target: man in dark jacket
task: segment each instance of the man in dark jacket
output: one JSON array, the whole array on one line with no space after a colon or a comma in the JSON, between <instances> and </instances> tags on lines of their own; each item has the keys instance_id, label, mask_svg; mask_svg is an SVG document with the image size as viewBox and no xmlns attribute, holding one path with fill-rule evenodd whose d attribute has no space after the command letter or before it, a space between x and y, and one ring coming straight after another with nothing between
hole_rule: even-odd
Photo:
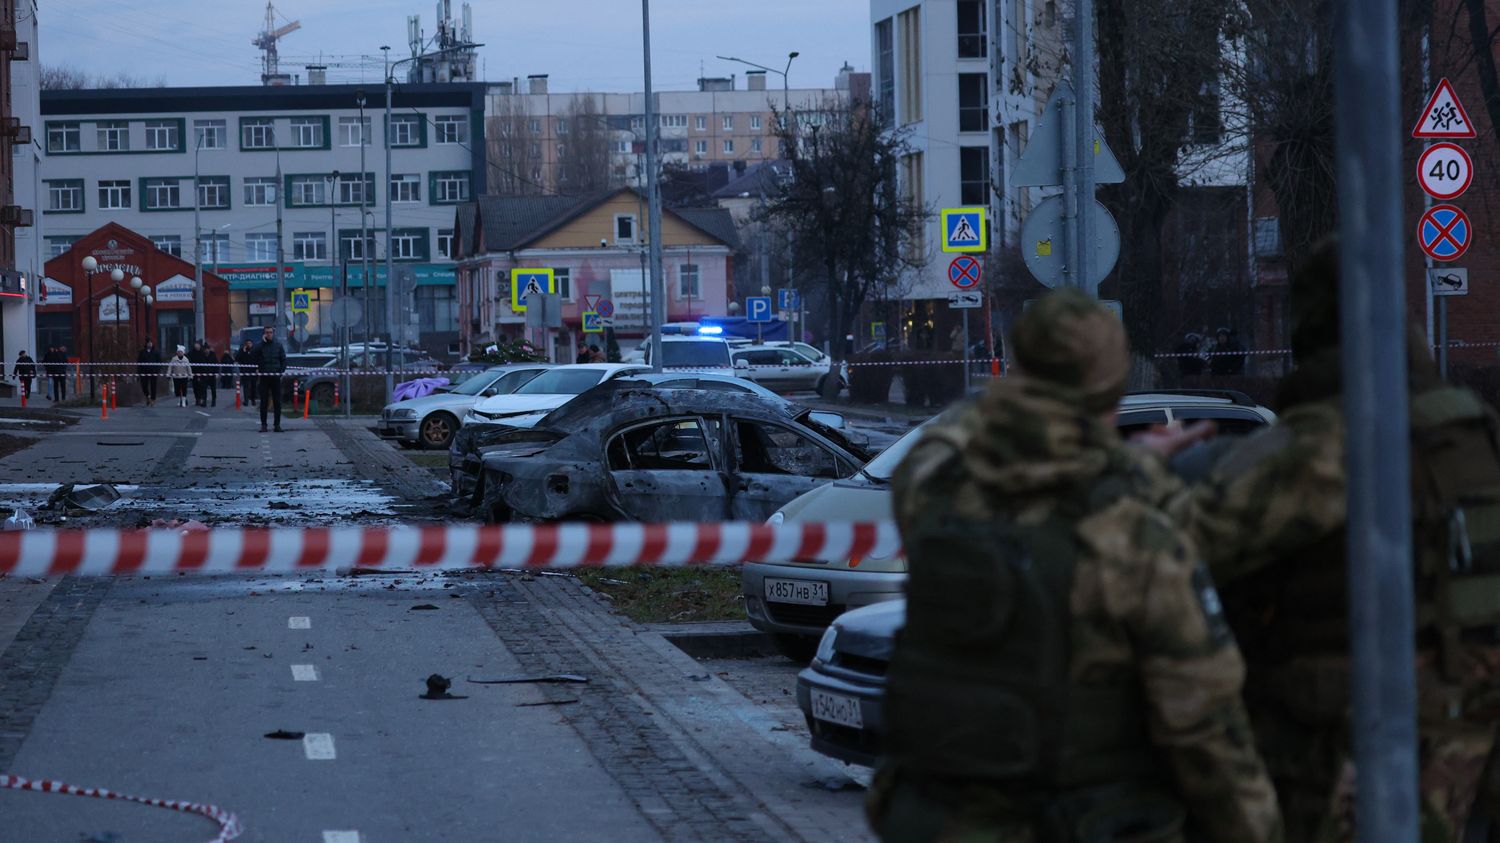
<instances>
[{"instance_id":1,"label":"man in dark jacket","mask_svg":"<svg viewBox=\"0 0 1500 843\"><path fill-rule=\"evenodd\" d=\"M207 386L204 379L207 371L205 364L212 361L206 357L204 346L202 340L195 340L187 355L192 371L191 383L193 391L195 406L202 407L207 406Z\"/></svg>"},{"instance_id":2,"label":"man in dark jacket","mask_svg":"<svg viewBox=\"0 0 1500 843\"><path fill-rule=\"evenodd\" d=\"M34 359L27 354L25 350L20 350L12 369L12 377L17 380L23 393L29 396L32 391L32 379L36 377L37 369Z\"/></svg>"},{"instance_id":3,"label":"man in dark jacket","mask_svg":"<svg viewBox=\"0 0 1500 843\"><path fill-rule=\"evenodd\" d=\"M274 401L274 430L281 433L282 396L281 379L286 367L286 352L281 343L275 339L274 329L269 325L264 328L261 342L253 351L252 357L258 373L260 402L261 432L266 432L267 412Z\"/></svg>"},{"instance_id":4,"label":"man in dark jacket","mask_svg":"<svg viewBox=\"0 0 1500 843\"><path fill-rule=\"evenodd\" d=\"M156 347L153 339L147 338L144 346L138 356L138 374L140 385L148 406L154 406L157 395L157 389L158 377L163 373L161 365L162 361L161 356Z\"/></svg>"},{"instance_id":5,"label":"man in dark jacket","mask_svg":"<svg viewBox=\"0 0 1500 843\"><path fill-rule=\"evenodd\" d=\"M257 402L258 380L255 374L257 370L254 343L247 339L243 342L241 349L236 354L234 360L239 366L239 377L243 380L242 384L249 406L255 406Z\"/></svg>"}]
</instances>

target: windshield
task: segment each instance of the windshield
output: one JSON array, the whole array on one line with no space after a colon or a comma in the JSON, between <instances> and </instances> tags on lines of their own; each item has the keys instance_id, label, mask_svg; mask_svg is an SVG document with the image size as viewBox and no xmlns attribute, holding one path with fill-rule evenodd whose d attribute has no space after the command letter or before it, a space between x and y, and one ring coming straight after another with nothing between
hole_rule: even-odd
<instances>
[{"instance_id":1,"label":"windshield","mask_svg":"<svg viewBox=\"0 0 1500 843\"><path fill-rule=\"evenodd\" d=\"M863 473L874 480L889 483L897 467L914 445L923 431L925 425L909 432L887 448L864 466Z\"/></svg>"},{"instance_id":2,"label":"windshield","mask_svg":"<svg viewBox=\"0 0 1500 843\"><path fill-rule=\"evenodd\" d=\"M540 375L519 389L514 394L534 395L539 394L555 394L576 395L598 384L604 378L606 371L598 369L554 369Z\"/></svg>"},{"instance_id":3,"label":"windshield","mask_svg":"<svg viewBox=\"0 0 1500 843\"><path fill-rule=\"evenodd\" d=\"M663 365L667 367L728 368L732 365L727 343L708 341L687 341L685 342L666 342L662 343L663 355Z\"/></svg>"},{"instance_id":4,"label":"windshield","mask_svg":"<svg viewBox=\"0 0 1500 843\"><path fill-rule=\"evenodd\" d=\"M505 373L485 371L474 375L450 390L451 394L474 396L479 394Z\"/></svg>"}]
</instances>

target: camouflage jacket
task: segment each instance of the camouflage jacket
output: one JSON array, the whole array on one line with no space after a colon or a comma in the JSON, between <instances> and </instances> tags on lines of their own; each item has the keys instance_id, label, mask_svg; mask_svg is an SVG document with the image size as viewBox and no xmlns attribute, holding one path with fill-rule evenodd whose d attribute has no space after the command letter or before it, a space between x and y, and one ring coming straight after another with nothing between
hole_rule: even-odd
<instances>
[{"instance_id":1,"label":"camouflage jacket","mask_svg":"<svg viewBox=\"0 0 1500 843\"><path fill-rule=\"evenodd\" d=\"M1260 841L1281 839L1281 822L1273 789L1254 744L1241 698L1244 664L1220 613L1215 593L1191 541L1136 487L1161 489L1159 468L1125 447L1112 427L1078 409L1082 405L1064 389L1020 376L996 382L979 401L919 442L898 471L893 485L897 520L905 526L922 507L948 506L959 516L981 519L1009 518L1021 524L1038 522L1065 501L1089 502L1103 483L1120 483L1123 493L1077 522L1080 547L1070 597L1071 677L1078 684L1136 682L1143 692L1149 737L1197 828L1213 841ZM952 452L953 442L963 449L962 481L936 489L923 481Z\"/></svg>"}]
</instances>

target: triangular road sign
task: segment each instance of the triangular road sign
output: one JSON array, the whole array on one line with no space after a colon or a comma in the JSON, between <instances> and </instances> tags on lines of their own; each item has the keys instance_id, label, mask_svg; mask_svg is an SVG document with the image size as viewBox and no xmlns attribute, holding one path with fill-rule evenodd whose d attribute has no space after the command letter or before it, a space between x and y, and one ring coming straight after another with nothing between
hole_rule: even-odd
<instances>
[{"instance_id":1,"label":"triangular road sign","mask_svg":"<svg viewBox=\"0 0 1500 843\"><path fill-rule=\"evenodd\" d=\"M1443 77L1427 102L1422 114L1412 132L1412 136L1419 139L1460 138L1476 138L1474 126L1448 78Z\"/></svg>"},{"instance_id":2,"label":"triangular road sign","mask_svg":"<svg viewBox=\"0 0 1500 843\"><path fill-rule=\"evenodd\" d=\"M1060 81L1052 93L1010 178L1010 187L1030 187L1060 185L1062 181L1061 101L1066 99L1071 108L1074 97L1071 85L1065 81ZM1095 126L1094 143L1094 183L1099 184L1116 184L1124 181L1123 169L1101 134Z\"/></svg>"},{"instance_id":3,"label":"triangular road sign","mask_svg":"<svg viewBox=\"0 0 1500 843\"><path fill-rule=\"evenodd\" d=\"M584 311L590 311L597 312L599 309L598 305L603 296L596 294L588 294L583 297L584 303Z\"/></svg>"}]
</instances>

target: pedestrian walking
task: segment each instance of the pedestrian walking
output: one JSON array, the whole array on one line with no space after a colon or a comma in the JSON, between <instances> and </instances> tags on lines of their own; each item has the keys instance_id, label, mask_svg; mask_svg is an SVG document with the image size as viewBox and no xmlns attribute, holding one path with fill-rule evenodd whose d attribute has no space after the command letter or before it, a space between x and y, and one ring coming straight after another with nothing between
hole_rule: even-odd
<instances>
[{"instance_id":1,"label":"pedestrian walking","mask_svg":"<svg viewBox=\"0 0 1500 843\"><path fill-rule=\"evenodd\" d=\"M178 345L174 356L168 363L166 370L166 376L173 382L174 394L180 407L187 407L188 388L192 378L192 368L186 354L185 346Z\"/></svg>"},{"instance_id":2,"label":"pedestrian walking","mask_svg":"<svg viewBox=\"0 0 1500 843\"><path fill-rule=\"evenodd\" d=\"M906 618L889 667L885 696L885 758L867 803L872 826L885 841L1248 841L1280 841L1281 822L1272 785L1250 739L1241 691L1244 666L1193 544L1142 491L1135 469L1139 464L1114 431L1113 414L1128 380L1130 357L1123 327L1110 312L1081 292L1066 289L1037 300L1020 318L1010 341L1018 374L992 382L982 396L927 432L900 464L891 493L909 565Z\"/></svg>"},{"instance_id":3,"label":"pedestrian walking","mask_svg":"<svg viewBox=\"0 0 1500 843\"><path fill-rule=\"evenodd\" d=\"M606 357L597 344L590 344L588 351L588 363L606 363Z\"/></svg>"},{"instance_id":4,"label":"pedestrian walking","mask_svg":"<svg viewBox=\"0 0 1500 843\"><path fill-rule=\"evenodd\" d=\"M195 340L187 356L192 371L191 382L195 406L202 407L207 406L206 364L211 362L211 358L206 354L203 341Z\"/></svg>"},{"instance_id":5,"label":"pedestrian walking","mask_svg":"<svg viewBox=\"0 0 1500 843\"><path fill-rule=\"evenodd\" d=\"M1354 839L1350 644L1348 639L1346 422L1343 409L1338 242L1326 241L1293 273L1291 288L1293 372L1279 385L1277 422L1237 443L1216 462L1207 479L1169 502L1167 509L1192 537L1221 588L1226 617L1246 656L1251 723L1281 801L1288 840L1348 841ZM1465 835L1466 824L1500 821L1500 778L1493 746L1494 724L1500 717L1500 650L1493 631L1500 625L1500 542L1489 526L1500 522L1500 417L1473 392L1443 384L1419 331L1411 331L1407 343L1413 518L1412 575L1415 593L1419 803L1423 841L1491 840L1495 837Z\"/></svg>"},{"instance_id":6,"label":"pedestrian walking","mask_svg":"<svg viewBox=\"0 0 1500 843\"><path fill-rule=\"evenodd\" d=\"M219 359L219 369L218 386L228 393L234 391L235 385L236 361L230 346L226 345L225 350Z\"/></svg>"},{"instance_id":7,"label":"pedestrian walking","mask_svg":"<svg viewBox=\"0 0 1500 843\"><path fill-rule=\"evenodd\" d=\"M1188 332L1174 349L1180 377L1194 377L1202 374L1204 367L1204 360L1202 356L1202 338L1198 333Z\"/></svg>"},{"instance_id":8,"label":"pedestrian walking","mask_svg":"<svg viewBox=\"0 0 1500 843\"><path fill-rule=\"evenodd\" d=\"M590 362L590 354L587 346L585 342L580 339L575 363L582 364Z\"/></svg>"},{"instance_id":9,"label":"pedestrian walking","mask_svg":"<svg viewBox=\"0 0 1500 843\"><path fill-rule=\"evenodd\" d=\"M1221 326L1217 331L1209 366L1211 374L1217 376L1228 376L1243 375L1245 366L1245 349L1229 329Z\"/></svg>"},{"instance_id":10,"label":"pedestrian walking","mask_svg":"<svg viewBox=\"0 0 1500 843\"><path fill-rule=\"evenodd\" d=\"M158 379L161 375L161 356L152 338L147 338L143 347L138 355L138 376L141 388L148 406L154 406L157 396L157 389Z\"/></svg>"},{"instance_id":11,"label":"pedestrian walking","mask_svg":"<svg viewBox=\"0 0 1500 843\"><path fill-rule=\"evenodd\" d=\"M274 401L274 432L282 432L281 424L282 404L282 376L286 368L286 352L281 343L275 339L274 330L271 326L265 326L261 342L254 350L254 361L258 372L260 406L261 432L266 432L268 411Z\"/></svg>"},{"instance_id":12,"label":"pedestrian walking","mask_svg":"<svg viewBox=\"0 0 1500 843\"><path fill-rule=\"evenodd\" d=\"M238 376L241 380L241 388L250 406L255 406L257 402L258 383L254 355L254 343L248 339L243 342L241 349L235 355Z\"/></svg>"},{"instance_id":13,"label":"pedestrian walking","mask_svg":"<svg viewBox=\"0 0 1500 843\"><path fill-rule=\"evenodd\" d=\"M208 406L216 408L219 377L219 357L212 344L205 342L203 351L204 367L203 384L208 397Z\"/></svg>"},{"instance_id":14,"label":"pedestrian walking","mask_svg":"<svg viewBox=\"0 0 1500 843\"><path fill-rule=\"evenodd\" d=\"M28 396L32 394L32 381L36 376L38 370L35 362L23 348L19 351L12 370L12 377L17 381L22 392Z\"/></svg>"}]
</instances>

